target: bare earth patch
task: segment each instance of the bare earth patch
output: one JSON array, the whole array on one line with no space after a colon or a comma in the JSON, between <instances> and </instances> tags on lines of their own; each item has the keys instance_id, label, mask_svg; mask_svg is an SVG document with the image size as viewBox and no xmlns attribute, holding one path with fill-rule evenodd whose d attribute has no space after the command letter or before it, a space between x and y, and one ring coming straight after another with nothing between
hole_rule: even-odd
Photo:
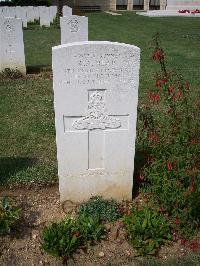
<instances>
[{"instance_id":1,"label":"bare earth patch","mask_svg":"<svg viewBox=\"0 0 200 266\"><path fill-rule=\"evenodd\" d=\"M63 219L66 215L63 211L59 199L58 185L54 185L52 186L40 187L32 186L25 188L13 187L9 189L0 188L0 197L7 196L14 198L17 204L22 210L22 219L17 227L17 231L13 232L10 236L0 237L0 266L15 265L25 266L34 265L63 265L62 261L58 259L55 259L43 252L40 248L40 235L45 225L49 224L53 221L57 221ZM119 228L119 223L105 225L108 231L107 238L94 246L89 246L87 250L79 250L72 258L68 260L67 265L133 265L139 265L140 263L144 263L144 259L134 257L134 250L128 243L126 240L124 230ZM188 252L181 246L176 243L172 246L162 248L159 254L159 258L163 261L175 257L181 258Z\"/></svg>"}]
</instances>

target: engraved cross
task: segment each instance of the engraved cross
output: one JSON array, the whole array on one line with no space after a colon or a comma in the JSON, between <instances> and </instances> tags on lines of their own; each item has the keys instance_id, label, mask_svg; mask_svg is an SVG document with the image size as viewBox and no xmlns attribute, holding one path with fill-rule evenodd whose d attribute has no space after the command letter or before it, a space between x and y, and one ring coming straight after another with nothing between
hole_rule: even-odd
<instances>
[{"instance_id":1,"label":"engraved cross","mask_svg":"<svg viewBox=\"0 0 200 266\"><path fill-rule=\"evenodd\" d=\"M84 117L78 116L80 117L71 116L73 117L64 117L64 123L65 131L69 131L66 129L65 120L73 119L71 127L71 131L78 130L88 130L88 170L104 169L104 156L105 134L105 130L116 130L123 127L122 123L123 117L128 117L128 115L108 115L105 105L104 96L105 91L99 90L95 90L93 91L89 91L88 102L88 106L87 115Z\"/></svg>"}]
</instances>

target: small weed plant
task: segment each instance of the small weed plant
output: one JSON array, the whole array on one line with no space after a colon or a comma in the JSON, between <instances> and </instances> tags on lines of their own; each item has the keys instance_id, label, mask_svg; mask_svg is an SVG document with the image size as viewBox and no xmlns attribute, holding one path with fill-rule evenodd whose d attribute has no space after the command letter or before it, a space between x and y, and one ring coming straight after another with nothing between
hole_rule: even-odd
<instances>
[{"instance_id":1,"label":"small weed plant","mask_svg":"<svg viewBox=\"0 0 200 266\"><path fill-rule=\"evenodd\" d=\"M154 78L155 84L154 88L148 91L148 96L145 103L142 104L139 109L138 130L138 146L146 159L146 163L139 175L137 179L142 191L150 193L159 205L162 213L168 216L173 224L174 230L174 240L178 239L190 239L196 234L200 224L200 144L199 103L197 99L192 99L190 83L174 71L168 70L166 62L166 55L160 44L159 36L157 34L154 40L155 46L152 58L160 67L160 71L156 73Z\"/></svg>"},{"instance_id":2,"label":"small weed plant","mask_svg":"<svg viewBox=\"0 0 200 266\"><path fill-rule=\"evenodd\" d=\"M60 222L56 223L44 228L42 235L42 243L41 248L51 255L57 257L61 257L64 261L68 259L78 248L86 246L88 243L95 242L100 240L104 233L104 228L100 223L99 219L86 216L82 215L76 219L68 218Z\"/></svg>"},{"instance_id":3,"label":"small weed plant","mask_svg":"<svg viewBox=\"0 0 200 266\"><path fill-rule=\"evenodd\" d=\"M15 207L7 197L4 197L0 202L0 235L4 235L9 234L16 224L16 223L20 218L20 212L21 212L19 208Z\"/></svg>"},{"instance_id":4,"label":"small weed plant","mask_svg":"<svg viewBox=\"0 0 200 266\"><path fill-rule=\"evenodd\" d=\"M87 202L80 205L78 212L79 216L84 215L91 217L94 219L98 218L102 221L106 221L110 222L115 221L121 217L118 206L117 205L114 201L108 201L102 198L97 196L92 198Z\"/></svg>"},{"instance_id":5,"label":"small weed plant","mask_svg":"<svg viewBox=\"0 0 200 266\"><path fill-rule=\"evenodd\" d=\"M140 207L133 207L130 215L127 215L122 218L125 228L127 232L128 238L132 246L137 250L137 254L140 255L155 254L159 247L163 244L173 239L173 238L168 220L161 214L156 211L157 210L153 210L148 206L144 206Z\"/></svg>"}]
</instances>

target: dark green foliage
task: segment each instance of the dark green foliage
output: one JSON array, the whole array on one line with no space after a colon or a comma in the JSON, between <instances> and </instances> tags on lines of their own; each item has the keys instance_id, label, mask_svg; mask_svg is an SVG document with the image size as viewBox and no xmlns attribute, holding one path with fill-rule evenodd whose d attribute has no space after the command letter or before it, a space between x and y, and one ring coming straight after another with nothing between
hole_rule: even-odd
<instances>
[{"instance_id":1,"label":"dark green foliage","mask_svg":"<svg viewBox=\"0 0 200 266\"><path fill-rule=\"evenodd\" d=\"M0 202L0 235L2 235L9 234L16 223L19 220L20 216L20 209L13 206L6 196Z\"/></svg>"},{"instance_id":2,"label":"dark green foliage","mask_svg":"<svg viewBox=\"0 0 200 266\"><path fill-rule=\"evenodd\" d=\"M108 201L102 198L97 196L90 199L88 202L81 204L78 210L78 215L80 216L83 214L87 216L94 218L92 219L96 219L98 218L102 221L110 221L108 222L114 221L121 217L117 204L113 201Z\"/></svg>"},{"instance_id":3,"label":"dark green foliage","mask_svg":"<svg viewBox=\"0 0 200 266\"><path fill-rule=\"evenodd\" d=\"M125 226L126 232L127 230L129 240L132 245L137 251L138 255L155 254L158 248L167 241L172 240L172 236L169 222L167 220L162 214L160 214L154 210L151 209L147 206L139 208L137 207L133 207L131 214L123 217L123 222Z\"/></svg>"},{"instance_id":4,"label":"dark green foliage","mask_svg":"<svg viewBox=\"0 0 200 266\"><path fill-rule=\"evenodd\" d=\"M86 245L88 241L92 242L100 240L104 232L104 227L100 224L99 219L92 219L91 217L87 217L83 215L76 220L71 218L67 218L67 219L58 223L54 223L43 230L42 237L42 243L41 247L48 253L56 257L60 257L66 259L72 255L78 248Z\"/></svg>"}]
</instances>

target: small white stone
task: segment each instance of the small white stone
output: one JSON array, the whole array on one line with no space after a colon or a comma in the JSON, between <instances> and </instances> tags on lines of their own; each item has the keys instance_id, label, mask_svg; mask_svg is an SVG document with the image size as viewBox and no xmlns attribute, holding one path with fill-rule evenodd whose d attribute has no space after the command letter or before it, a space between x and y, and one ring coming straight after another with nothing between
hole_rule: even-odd
<instances>
[{"instance_id":1,"label":"small white stone","mask_svg":"<svg viewBox=\"0 0 200 266\"><path fill-rule=\"evenodd\" d=\"M104 257L105 255L105 253L103 252L99 252L98 256L100 257Z\"/></svg>"}]
</instances>

